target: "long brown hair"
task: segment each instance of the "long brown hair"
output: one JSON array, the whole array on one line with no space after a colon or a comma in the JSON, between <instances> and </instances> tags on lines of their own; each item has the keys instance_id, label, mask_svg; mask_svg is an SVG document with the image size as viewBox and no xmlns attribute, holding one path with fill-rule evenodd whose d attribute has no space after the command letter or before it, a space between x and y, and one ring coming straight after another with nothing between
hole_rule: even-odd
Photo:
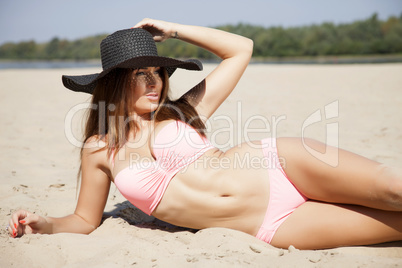
<instances>
[{"instance_id":1,"label":"long brown hair","mask_svg":"<svg viewBox=\"0 0 402 268\"><path fill-rule=\"evenodd\" d=\"M132 90L127 90L134 69L118 69L112 71L107 75L99 80L93 92L91 103L91 108L87 116L85 127L83 147L81 149L81 158L85 144L92 136L105 141L107 146L98 150L107 150L108 157L115 155L124 145L127 141L130 134L136 134L139 128L138 124L130 117L130 103ZM190 125L197 130L199 134L205 137L205 126L194 107L183 97L173 101L169 98L169 78L165 68L161 68L163 85L161 96L158 107L154 112L150 114L150 118L156 122L172 119L182 121ZM81 173L81 166L77 177L79 180Z\"/></svg>"}]
</instances>

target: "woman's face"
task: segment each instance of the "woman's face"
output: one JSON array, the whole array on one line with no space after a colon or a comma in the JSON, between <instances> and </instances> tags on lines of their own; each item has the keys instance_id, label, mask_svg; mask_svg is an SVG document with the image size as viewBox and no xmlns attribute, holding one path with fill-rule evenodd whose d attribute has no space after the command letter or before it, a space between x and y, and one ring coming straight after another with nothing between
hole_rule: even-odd
<instances>
[{"instance_id":1,"label":"woman's face","mask_svg":"<svg viewBox=\"0 0 402 268\"><path fill-rule=\"evenodd\" d=\"M132 96L133 110L136 114L141 115L155 111L158 107L161 94L163 86L163 82L162 78L163 74L163 70L159 67L148 67L144 68L141 68L133 71L130 85L132 92Z\"/></svg>"}]
</instances>

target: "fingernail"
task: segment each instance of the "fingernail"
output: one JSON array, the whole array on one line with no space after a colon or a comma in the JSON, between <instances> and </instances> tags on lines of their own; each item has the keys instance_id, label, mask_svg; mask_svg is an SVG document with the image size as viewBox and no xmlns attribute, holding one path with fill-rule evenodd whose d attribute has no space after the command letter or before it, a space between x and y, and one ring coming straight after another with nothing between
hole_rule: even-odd
<instances>
[{"instance_id":1,"label":"fingernail","mask_svg":"<svg viewBox=\"0 0 402 268\"><path fill-rule=\"evenodd\" d=\"M17 229L18 228L16 223L14 223L14 227Z\"/></svg>"},{"instance_id":2,"label":"fingernail","mask_svg":"<svg viewBox=\"0 0 402 268\"><path fill-rule=\"evenodd\" d=\"M20 220L19 222L23 224L25 223L25 220Z\"/></svg>"},{"instance_id":3,"label":"fingernail","mask_svg":"<svg viewBox=\"0 0 402 268\"><path fill-rule=\"evenodd\" d=\"M15 230L13 230L13 237L17 236L16 235Z\"/></svg>"}]
</instances>

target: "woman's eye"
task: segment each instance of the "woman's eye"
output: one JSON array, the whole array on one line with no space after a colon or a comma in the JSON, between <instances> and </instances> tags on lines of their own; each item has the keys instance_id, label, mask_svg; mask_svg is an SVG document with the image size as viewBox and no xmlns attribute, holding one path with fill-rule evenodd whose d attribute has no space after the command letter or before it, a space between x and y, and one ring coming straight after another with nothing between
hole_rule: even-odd
<instances>
[{"instance_id":1,"label":"woman's eye","mask_svg":"<svg viewBox=\"0 0 402 268\"><path fill-rule=\"evenodd\" d=\"M162 73L162 70L159 69L152 72L153 71L138 71L134 74L138 77L143 76L153 75L154 76L161 77Z\"/></svg>"}]
</instances>

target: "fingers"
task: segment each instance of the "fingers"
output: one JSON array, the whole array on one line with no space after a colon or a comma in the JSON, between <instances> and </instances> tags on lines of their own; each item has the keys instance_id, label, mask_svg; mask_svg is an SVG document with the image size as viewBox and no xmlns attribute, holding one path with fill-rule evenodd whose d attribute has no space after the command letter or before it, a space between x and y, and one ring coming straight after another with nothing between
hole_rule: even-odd
<instances>
[{"instance_id":1,"label":"fingers","mask_svg":"<svg viewBox=\"0 0 402 268\"><path fill-rule=\"evenodd\" d=\"M172 36L173 28L175 24L173 23L168 22L164 21L145 18L134 26L133 28L141 28L151 33L153 37L156 42L162 42L166 40Z\"/></svg>"},{"instance_id":2,"label":"fingers","mask_svg":"<svg viewBox=\"0 0 402 268\"><path fill-rule=\"evenodd\" d=\"M18 235L18 224L15 220L14 222L14 215L13 213L13 217L9 219L9 223L7 227L7 230L10 236L15 237Z\"/></svg>"},{"instance_id":3,"label":"fingers","mask_svg":"<svg viewBox=\"0 0 402 268\"><path fill-rule=\"evenodd\" d=\"M16 229L15 224L11 218L9 221L8 227L7 225L6 229L11 237L16 237L18 233L17 231L17 227Z\"/></svg>"},{"instance_id":4,"label":"fingers","mask_svg":"<svg viewBox=\"0 0 402 268\"><path fill-rule=\"evenodd\" d=\"M39 219L39 216L32 213L30 214L29 214L24 218L19 220L19 223L23 226L24 226L37 223Z\"/></svg>"},{"instance_id":5,"label":"fingers","mask_svg":"<svg viewBox=\"0 0 402 268\"><path fill-rule=\"evenodd\" d=\"M152 20L148 18L145 18L139 22L133 27L131 28L143 28L147 26L149 27L153 27L153 25Z\"/></svg>"},{"instance_id":6,"label":"fingers","mask_svg":"<svg viewBox=\"0 0 402 268\"><path fill-rule=\"evenodd\" d=\"M26 219L30 217L28 216L33 214L28 211L24 210L19 210L12 214L12 215L10 219L9 220L9 224L7 228L7 230L9 233L9 235L15 238L16 237L23 234L23 226L20 224L26 223Z\"/></svg>"}]
</instances>

